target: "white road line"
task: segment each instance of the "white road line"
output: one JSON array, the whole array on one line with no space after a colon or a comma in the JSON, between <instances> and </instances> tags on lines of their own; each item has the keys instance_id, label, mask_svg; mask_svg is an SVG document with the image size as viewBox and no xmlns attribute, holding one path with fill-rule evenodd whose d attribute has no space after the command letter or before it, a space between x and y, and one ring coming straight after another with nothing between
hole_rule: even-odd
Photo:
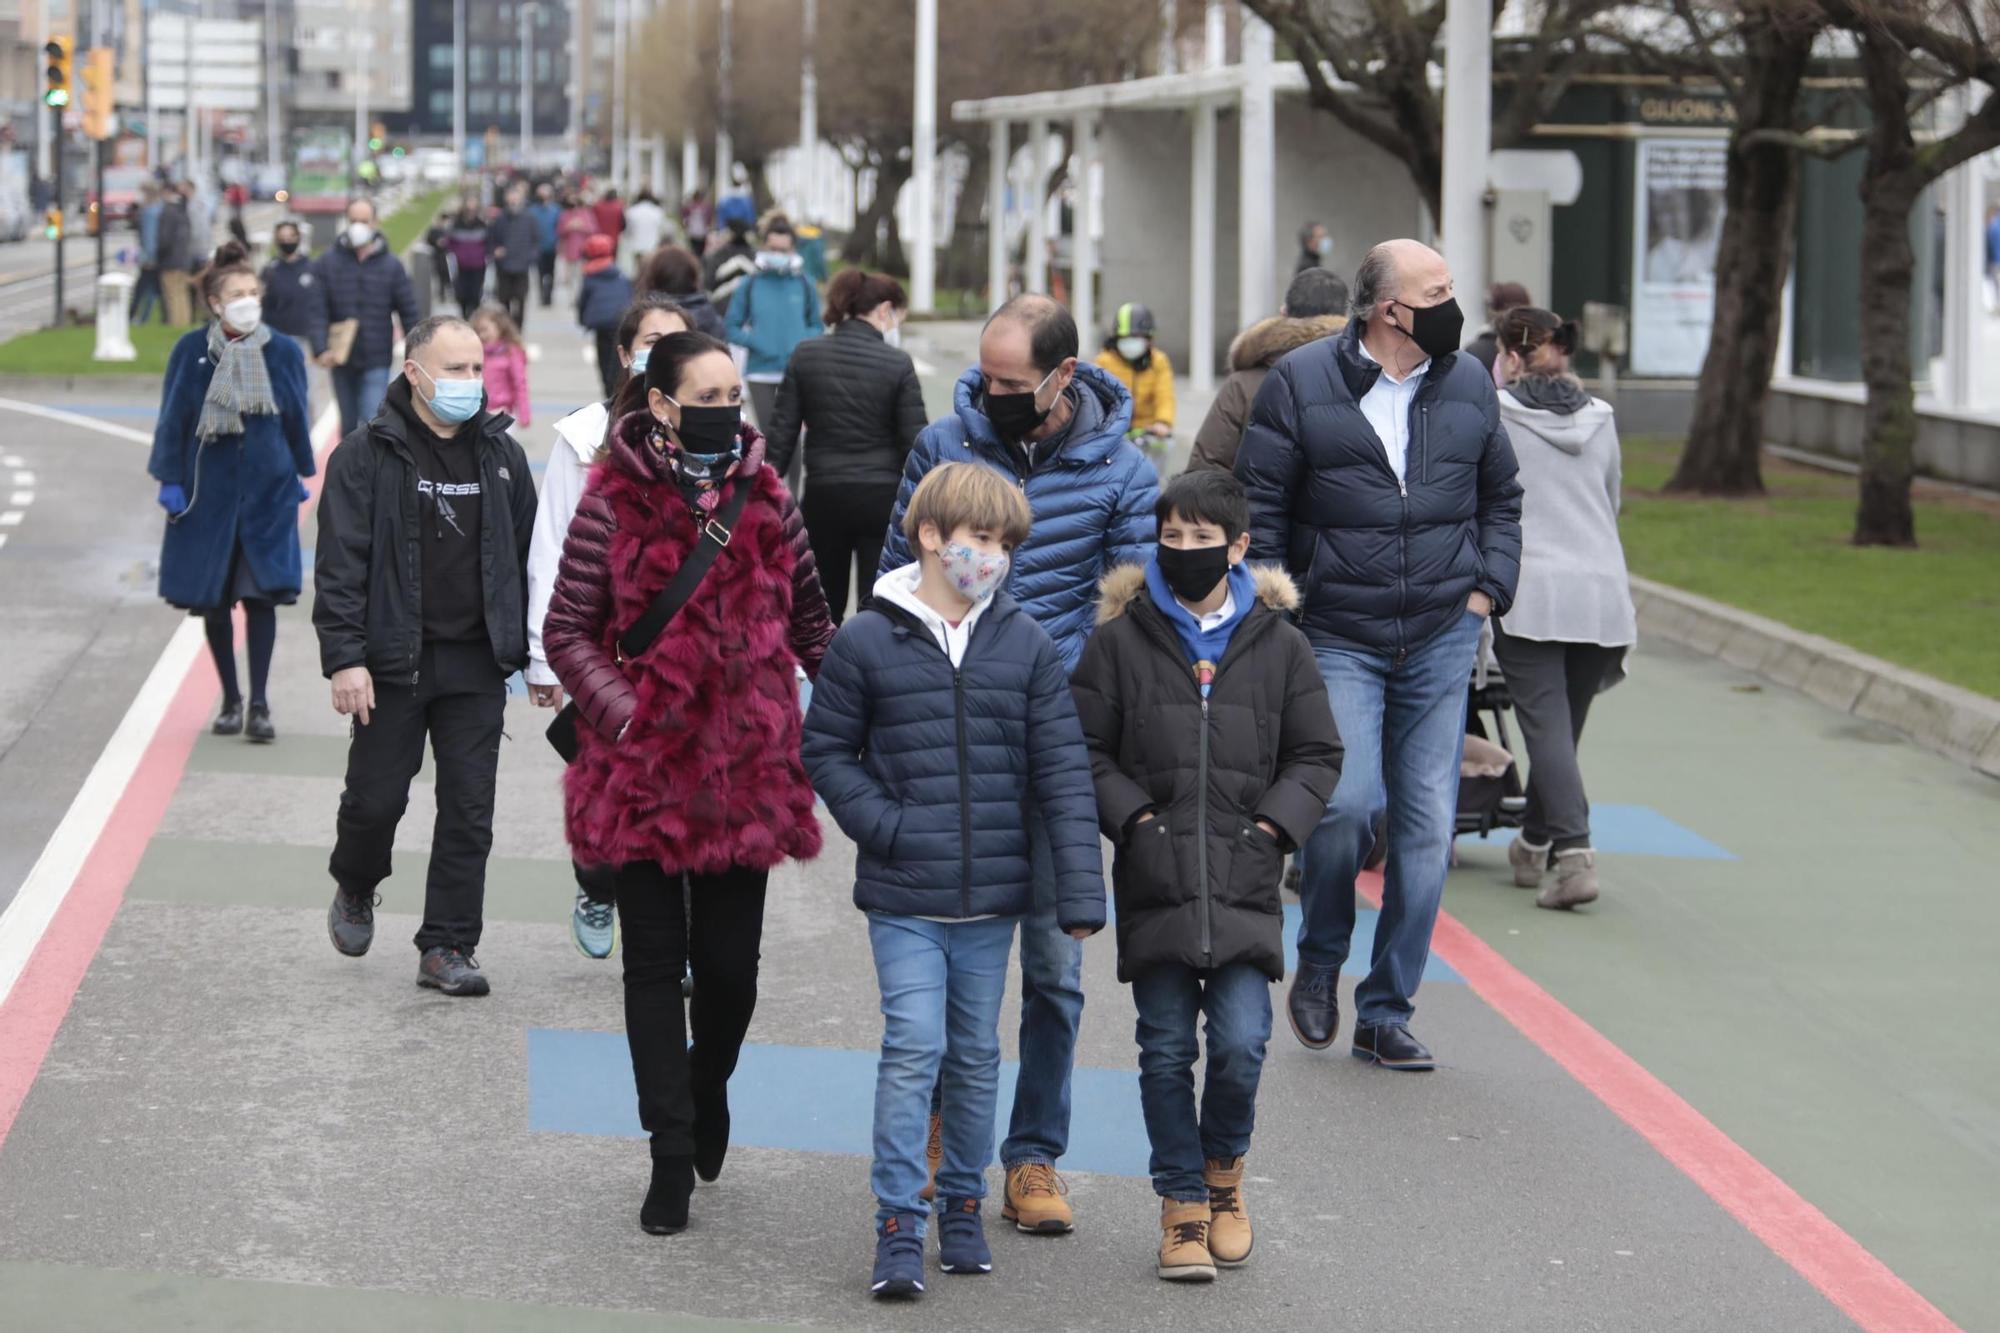
<instances>
[{"instance_id":1,"label":"white road line","mask_svg":"<svg viewBox=\"0 0 2000 1333\"><path fill-rule=\"evenodd\" d=\"M107 422L81 414L15 399L0 398L0 410L8 410L93 430L121 439L151 445L154 437L149 433ZM18 459L10 457L5 460L7 466L22 466Z\"/></svg>"},{"instance_id":2,"label":"white road line","mask_svg":"<svg viewBox=\"0 0 2000 1333\"><path fill-rule=\"evenodd\" d=\"M3 461L5 466L12 468L26 467L26 462L23 458L13 455L6 455Z\"/></svg>"},{"instance_id":3,"label":"white road line","mask_svg":"<svg viewBox=\"0 0 2000 1333\"><path fill-rule=\"evenodd\" d=\"M25 506L31 504L35 498L33 490L15 491L11 493L8 503L15 506Z\"/></svg>"},{"instance_id":4,"label":"white road line","mask_svg":"<svg viewBox=\"0 0 2000 1333\"><path fill-rule=\"evenodd\" d=\"M28 471L16 471L13 475L13 485L21 487L32 487L35 483L35 473Z\"/></svg>"},{"instance_id":5,"label":"white road line","mask_svg":"<svg viewBox=\"0 0 2000 1333\"><path fill-rule=\"evenodd\" d=\"M0 548L5 546L7 539L7 534L0 533Z\"/></svg>"},{"instance_id":6,"label":"white road line","mask_svg":"<svg viewBox=\"0 0 2000 1333\"><path fill-rule=\"evenodd\" d=\"M0 526L17 526L23 521L24 515L21 511L15 510L0 512Z\"/></svg>"},{"instance_id":7,"label":"white road line","mask_svg":"<svg viewBox=\"0 0 2000 1333\"><path fill-rule=\"evenodd\" d=\"M935 367L930 363L922 358L912 355L913 368L921 375L928 376L935 374Z\"/></svg>"}]
</instances>

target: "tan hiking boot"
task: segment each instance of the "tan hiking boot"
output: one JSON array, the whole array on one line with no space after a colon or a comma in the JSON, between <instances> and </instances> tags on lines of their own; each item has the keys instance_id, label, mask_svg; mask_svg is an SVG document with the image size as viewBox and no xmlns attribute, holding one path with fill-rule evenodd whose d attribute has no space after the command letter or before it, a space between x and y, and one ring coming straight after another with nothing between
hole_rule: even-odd
<instances>
[{"instance_id":1,"label":"tan hiking boot","mask_svg":"<svg viewBox=\"0 0 2000 1333\"><path fill-rule=\"evenodd\" d=\"M1588 847L1555 853L1555 882L1541 890L1536 900L1539 907L1555 910L1565 910L1597 900L1599 893L1599 886L1594 866L1594 851Z\"/></svg>"},{"instance_id":2,"label":"tan hiking boot","mask_svg":"<svg viewBox=\"0 0 2000 1333\"><path fill-rule=\"evenodd\" d=\"M1528 889L1537 888L1541 883L1548 868L1551 844L1533 845L1524 836L1518 835L1509 845L1507 854L1515 886Z\"/></svg>"},{"instance_id":3,"label":"tan hiking boot","mask_svg":"<svg viewBox=\"0 0 2000 1333\"><path fill-rule=\"evenodd\" d=\"M1171 1281L1214 1281L1217 1267L1209 1246L1210 1210L1206 1203L1162 1199L1161 1236L1157 1272L1160 1278Z\"/></svg>"},{"instance_id":4,"label":"tan hiking boot","mask_svg":"<svg viewBox=\"0 0 2000 1333\"><path fill-rule=\"evenodd\" d=\"M1236 1267L1248 1262L1253 1246L1253 1231L1242 1192L1245 1159L1239 1157L1232 1159L1208 1159L1202 1176L1209 1191L1210 1230L1209 1248L1217 1267Z\"/></svg>"},{"instance_id":5,"label":"tan hiking boot","mask_svg":"<svg viewBox=\"0 0 2000 1333\"><path fill-rule=\"evenodd\" d=\"M927 1184L920 1193L920 1199L927 1202L934 1201L937 1175L943 1161L942 1127L941 1115L933 1114L929 1120L929 1130L926 1149L926 1159L929 1176Z\"/></svg>"},{"instance_id":6,"label":"tan hiking boot","mask_svg":"<svg viewBox=\"0 0 2000 1333\"><path fill-rule=\"evenodd\" d=\"M1073 1229L1074 1221L1072 1212L1064 1197L1068 1188L1050 1164L1031 1162L1007 1169L1002 1216L1024 1234L1065 1234Z\"/></svg>"}]
</instances>

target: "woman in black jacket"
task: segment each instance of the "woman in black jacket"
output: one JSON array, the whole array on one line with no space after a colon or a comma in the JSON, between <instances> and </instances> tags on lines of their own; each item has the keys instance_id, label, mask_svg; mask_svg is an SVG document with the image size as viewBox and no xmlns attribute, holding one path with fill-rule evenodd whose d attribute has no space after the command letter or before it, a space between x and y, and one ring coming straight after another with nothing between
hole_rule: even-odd
<instances>
[{"instance_id":1,"label":"woman in black jacket","mask_svg":"<svg viewBox=\"0 0 2000 1333\"><path fill-rule=\"evenodd\" d=\"M786 476L803 429L811 436L805 459L809 480L801 507L829 605L837 625L848 606L851 568L860 569L859 600L865 600L876 570L909 450L928 421L913 361L894 341L908 302L903 286L887 275L846 269L830 282L824 301L832 336L805 340L794 352L778 391L769 437L769 462Z\"/></svg>"}]
</instances>

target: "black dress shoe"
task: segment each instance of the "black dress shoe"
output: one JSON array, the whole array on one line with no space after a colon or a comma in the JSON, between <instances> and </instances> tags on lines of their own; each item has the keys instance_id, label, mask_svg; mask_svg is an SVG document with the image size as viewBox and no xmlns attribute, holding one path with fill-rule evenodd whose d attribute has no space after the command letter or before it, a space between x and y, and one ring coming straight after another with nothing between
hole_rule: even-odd
<instances>
[{"instance_id":1,"label":"black dress shoe","mask_svg":"<svg viewBox=\"0 0 2000 1333\"><path fill-rule=\"evenodd\" d=\"M1298 1040L1309 1049L1320 1050L1331 1045L1339 1028L1338 983L1339 967L1300 963L1288 994L1287 1005L1291 1026Z\"/></svg>"},{"instance_id":2,"label":"black dress shoe","mask_svg":"<svg viewBox=\"0 0 2000 1333\"><path fill-rule=\"evenodd\" d=\"M241 734L244 729L244 707L239 701L232 703L226 702L212 727L212 734L220 736L232 736Z\"/></svg>"},{"instance_id":3,"label":"black dress shoe","mask_svg":"<svg viewBox=\"0 0 2000 1333\"><path fill-rule=\"evenodd\" d=\"M1353 1056L1393 1070L1422 1072L1434 1070L1435 1063L1432 1053L1401 1024L1387 1024L1375 1026L1357 1026L1352 1051Z\"/></svg>"},{"instance_id":4,"label":"black dress shoe","mask_svg":"<svg viewBox=\"0 0 2000 1333\"><path fill-rule=\"evenodd\" d=\"M245 727L247 738L252 742L267 743L275 740L276 734L270 718L270 710L267 704L252 703L249 707Z\"/></svg>"},{"instance_id":5,"label":"black dress shoe","mask_svg":"<svg viewBox=\"0 0 2000 1333\"><path fill-rule=\"evenodd\" d=\"M703 1182L712 1183L719 1177L729 1144L730 1118L725 1085L712 1091L697 1089L694 1095L694 1140L693 1169Z\"/></svg>"},{"instance_id":6,"label":"black dress shoe","mask_svg":"<svg viewBox=\"0 0 2000 1333\"><path fill-rule=\"evenodd\" d=\"M640 1213L640 1225L646 1233L654 1235L672 1235L684 1230L688 1226L690 1200L694 1187L693 1160L687 1156L668 1156L653 1159L651 1183Z\"/></svg>"}]
</instances>

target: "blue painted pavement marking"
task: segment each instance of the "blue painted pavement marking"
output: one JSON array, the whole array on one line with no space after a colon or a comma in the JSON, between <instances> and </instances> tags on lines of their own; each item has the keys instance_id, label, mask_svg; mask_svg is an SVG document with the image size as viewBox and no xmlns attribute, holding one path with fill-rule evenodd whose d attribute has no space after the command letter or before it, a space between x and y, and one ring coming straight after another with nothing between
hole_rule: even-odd
<instances>
[{"instance_id":1,"label":"blue painted pavement marking","mask_svg":"<svg viewBox=\"0 0 2000 1333\"><path fill-rule=\"evenodd\" d=\"M1593 803L1590 814L1592 840L1595 850L1616 854L1652 856L1683 859L1734 861L1739 857L1647 806Z\"/></svg>"}]
</instances>

